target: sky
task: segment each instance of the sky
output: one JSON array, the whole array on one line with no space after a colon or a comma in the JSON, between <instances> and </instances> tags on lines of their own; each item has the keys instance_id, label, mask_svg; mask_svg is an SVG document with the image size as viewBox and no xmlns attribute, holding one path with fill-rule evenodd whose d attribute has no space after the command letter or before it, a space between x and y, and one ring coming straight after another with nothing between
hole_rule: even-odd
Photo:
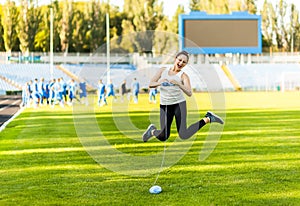
<instances>
[{"instance_id":1,"label":"sky","mask_svg":"<svg viewBox=\"0 0 300 206\"><path fill-rule=\"evenodd\" d=\"M159 0L159 1L164 3L164 11L165 15L171 17L174 15L177 8L179 4L183 5L185 7L185 11L189 13L189 0ZM286 4L295 4L298 10L300 10L300 1L298 0L286 0L284 1L288 3ZM123 0L109 0L111 4L113 4L119 6L121 9L123 6ZM264 0L256 0L258 8L259 11L261 9L264 2ZM275 4L279 2L279 0L268 0L268 2L272 2Z\"/></svg>"},{"instance_id":2,"label":"sky","mask_svg":"<svg viewBox=\"0 0 300 206\"><path fill-rule=\"evenodd\" d=\"M159 0L160 2L164 2L164 11L165 15L171 17L174 15L177 8L179 4L184 5L186 11L189 11L188 6L189 8L189 0ZM105 2L109 1L111 5L112 4L118 6L121 8L123 7L124 1L125 0L103 0L101 1ZM52 1L50 0L38 0L40 5L43 4L48 4ZM77 0L80 1L90 1L88 0ZM5 0L0 0L0 1L4 1Z\"/></svg>"},{"instance_id":3,"label":"sky","mask_svg":"<svg viewBox=\"0 0 300 206\"><path fill-rule=\"evenodd\" d=\"M164 11L165 15L169 16L170 18L174 15L177 8L179 4L183 5L185 8L185 10L188 14L189 12L189 0L159 0L159 1L164 3ZM109 1L111 5L112 4L118 6L121 8L123 7L124 0L102 0L105 1ZM298 11L299 10L300 12L300 1L298 0L285 0L288 4L292 4L292 3L296 5ZM258 6L258 10L260 10L263 4L264 0L256 0ZM38 0L39 2L39 4L45 4L51 2L51 0ZM268 2L272 2L275 4L280 1L278 0L268 0ZM90 1L88 0L80 0L83 1ZM5 0L0 0L0 1L4 1Z\"/></svg>"},{"instance_id":4,"label":"sky","mask_svg":"<svg viewBox=\"0 0 300 206\"><path fill-rule=\"evenodd\" d=\"M184 6L186 11L189 11L188 6L189 8L189 0L160 0L158 1L163 2L164 6L164 14L170 17L172 17L174 15L177 8L179 4L183 5ZM110 0L110 3L122 7L123 3L123 0Z\"/></svg>"}]
</instances>

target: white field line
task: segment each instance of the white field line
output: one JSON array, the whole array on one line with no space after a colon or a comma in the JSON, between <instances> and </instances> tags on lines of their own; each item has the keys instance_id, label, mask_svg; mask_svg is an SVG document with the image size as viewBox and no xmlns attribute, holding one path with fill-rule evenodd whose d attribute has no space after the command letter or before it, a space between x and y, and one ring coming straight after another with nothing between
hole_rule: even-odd
<instances>
[{"instance_id":1,"label":"white field line","mask_svg":"<svg viewBox=\"0 0 300 206\"><path fill-rule=\"evenodd\" d=\"M8 105L2 108L0 108L0 112L1 111L7 108L12 106L13 105L17 105L17 102L21 100L17 100L15 101L10 105ZM1 103L3 103L2 101ZM7 101L7 100L6 99L6 101Z\"/></svg>"}]
</instances>

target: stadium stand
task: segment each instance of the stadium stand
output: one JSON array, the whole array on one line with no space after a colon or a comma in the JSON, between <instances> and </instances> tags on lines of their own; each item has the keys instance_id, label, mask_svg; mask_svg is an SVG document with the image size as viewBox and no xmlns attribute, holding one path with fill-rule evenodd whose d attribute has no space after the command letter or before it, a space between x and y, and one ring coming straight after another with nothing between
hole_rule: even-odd
<instances>
[{"instance_id":1,"label":"stadium stand","mask_svg":"<svg viewBox=\"0 0 300 206\"><path fill-rule=\"evenodd\" d=\"M230 64L226 65L227 72L231 73L231 78L226 74L226 70L222 69L223 64L191 64L184 68L185 72L189 74L192 86L196 91L205 91L209 90L220 91L232 91L241 90L246 91L269 90L277 90L280 86L290 90L296 88L300 88L300 66L298 63L256 64ZM96 89L98 80L102 78L105 84L107 80L107 71L106 64L66 64L56 65L53 70L53 74L51 74L49 64L35 63L37 64L0 64L0 91L20 91L22 86L26 82L35 78L45 77L45 81L49 81L51 77L56 78L63 77L66 81L72 78L78 81L82 78L87 81L87 83L92 89ZM150 79L155 72L162 66L171 67L173 64L158 65L160 64L149 64L144 68L138 68L131 64L110 64L110 78L117 88L125 79L129 86L133 78L136 77L140 83L142 88L147 88ZM293 84L286 86L283 82L293 78ZM220 83L214 85L210 82L215 82ZM236 86L240 86L240 89ZM215 79L210 79L212 77Z\"/></svg>"},{"instance_id":2,"label":"stadium stand","mask_svg":"<svg viewBox=\"0 0 300 206\"><path fill-rule=\"evenodd\" d=\"M12 80L2 76L0 76L0 90L4 91L1 93L5 94L5 91L11 91L20 90L21 88L15 85Z\"/></svg>"},{"instance_id":3,"label":"stadium stand","mask_svg":"<svg viewBox=\"0 0 300 206\"><path fill-rule=\"evenodd\" d=\"M97 87L98 80L103 79L106 83L107 68L106 64L62 64L60 66L68 71L77 77L80 77L86 79L91 86L95 88ZM120 85L123 80L131 74L135 72L137 69L134 65L130 64L114 64L110 65L110 76L113 81L115 85Z\"/></svg>"},{"instance_id":4,"label":"stadium stand","mask_svg":"<svg viewBox=\"0 0 300 206\"><path fill-rule=\"evenodd\" d=\"M105 77L107 69L105 64L65 64L54 66L53 71L53 75L51 75L50 68L49 64L0 64L0 90L7 91L14 91L21 90L21 86L25 84L26 82L35 78L39 78L44 77L46 81L50 81L51 77L56 78L62 77L66 80L72 78L79 81L80 77L88 80L91 85L95 88L99 79ZM129 64L112 64L110 68L111 68L111 79L116 80L116 84L121 83L128 74L133 72L137 69L133 65Z\"/></svg>"},{"instance_id":5,"label":"stadium stand","mask_svg":"<svg viewBox=\"0 0 300 206\"><path fill-rule=\"evenodd\" d=\"M62 77L68 79L68 76L63 72L57 69L53 69L53 76L51 73L49 64L0 64L0 76L5 77L1 79L3 84L0 88L1 91L1 89L6 91L9 90L14 91L21 90L21 86L24 85L27 81L32 80L35 78L39 78L44 77L46 81L50 80L52 76L55 78ZM17 86L11 87L12 83L9 83L10 81L15 83Z\"/></svg>"},{"instance_id":6,"label":"stadium stand","mask_svg":"<svg viewBox=\"0 0 300 206\"><path fill-rule=\"evenodd\" d=\"M245 65L239 64L234 65L227 65L232 73L241 86L243 90L276 90L280 86L282 86L282 82L284 74L288 73L292 73L299 74L300 72L300 64L243 64ZM298 81L300 83L300 75ZM289 88L292 89L294 88Z\"/></svg>"}]
</instances>

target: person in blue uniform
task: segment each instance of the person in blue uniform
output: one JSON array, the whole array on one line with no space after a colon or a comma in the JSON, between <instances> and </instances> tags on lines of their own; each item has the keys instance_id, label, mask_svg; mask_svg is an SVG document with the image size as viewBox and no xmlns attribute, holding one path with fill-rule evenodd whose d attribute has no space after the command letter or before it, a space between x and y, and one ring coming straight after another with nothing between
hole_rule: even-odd
<instances>
[{"instance_id":1,"label":"person in blue uniform","mask_svg":"<svg viewBox=\"0 0 300 206\"><path fill-rule=\"evenodd\" d=\"M97 100L98 106L108 105L107 104L105 93L106 92L105 85L102 80L103 79L100 79L97 86L98 90L98 102Z\"/></svg>"},{"instance_id":2,"label":"person in blue uniform","mask_svg":"<svg viewBox=\"0 0 300 206\"><path fill-rule=\"evenodd\" d=\"M116 99L114 88L114 85L111 79L107 86L107 91L106 98L110 97L111 95L114 99L115 101Z\"/></svg>"},{"instance_id":3,"label":"person in blue uniform","mask_svg":"<svg viewBox=\"0 0 300 206\"><path fill-rule=\"evenodd\" d=\"M75 99L79 102L81 101L77 98L76 94L77 88L77 84L74 79L71 79L70 82L69 82L67 87L69 100L68 105L72 106L74 102L74 98Z\"/></svg>"},{"instance_id":4,"label":"person in blue uniform","mask_svg":"<svg viewBox=\"0 0 300 206\"><path fill-rule=\"evenodd\" d=\"M87 81L84 80L80 81L79 86L80 91L79 93L80 101L83 103L81 104L85 104L88 105L87 92L86 86L86 82Z\"/></svg>"},{"instance_id":5,"label":"person in blue uniform","mask_svg":"<svg viewBox=\"0 0 300 206\"><path fill-rule=\"evenodd\" d=\"M131 84L133 99L134 103L138 104L136 103L138 103L138 98L140 87L140 85L136 78L134 78L132 84Z\"/></svg>"},{"instance_id":6,"label":"person in blue uniform","mask_svg":"<svg viewBox=\"0 0 300 206\"><path fill-rule=\"evenodd\" d=\"M149 103L153 103L156 104L156 100L157 88L150 88L149 95Z\"/></svg>"}]
</instances>

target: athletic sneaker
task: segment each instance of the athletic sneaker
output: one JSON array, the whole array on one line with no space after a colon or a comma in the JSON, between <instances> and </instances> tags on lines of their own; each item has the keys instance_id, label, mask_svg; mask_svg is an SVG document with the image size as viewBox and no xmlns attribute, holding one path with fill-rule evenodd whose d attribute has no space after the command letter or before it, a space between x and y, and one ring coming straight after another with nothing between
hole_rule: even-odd
<instances>
[{"instance_id":1,"label":"athletic sneaker","mask_svg":"<svg viewBox=\"0 0 300 206\"><path fill-rule=\"evenodd\" d=\"M146 142L153 136L151 133L151 131L156 129L157 128L153 125L155 124L150 124L147 129L144 133L142 137L143 141Z\"/></svg>"},{"instance_id":2,"label":"athletic sneaker","mask_svg":"<svg viewBox=\"0 0 300 206\"><path fill-rule=\"evenodd\" d=\"M210 123L216 122L222 124L224 124L224 122L221 117L220 117L212 112L208 111L205 116L206 118L207 116L210 120Z\"/></svg>"}]
</instances>

